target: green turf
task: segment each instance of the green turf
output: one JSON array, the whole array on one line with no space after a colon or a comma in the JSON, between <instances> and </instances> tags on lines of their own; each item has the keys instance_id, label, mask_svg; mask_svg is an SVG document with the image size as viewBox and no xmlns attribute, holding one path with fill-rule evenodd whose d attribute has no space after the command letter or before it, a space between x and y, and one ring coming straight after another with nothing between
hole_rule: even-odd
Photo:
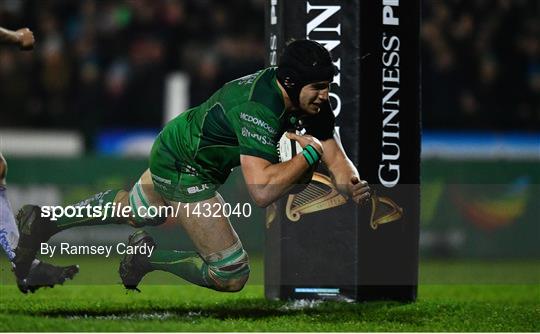
<instances>
[{"instance_id":1,"label":"green turf","mask_svg":"<svg viewBox=\"0 0 540 334\"><path fill-rule=\"evenodd\" d=\"M422 284L419 289L419 298L416 303L406 304L391 302L377 302L350 304L330 302L302 306L297 303L271 302L263 298L261 259L255 259L253 266L253 281L240 293L220 293L184 284L162 286L157 284L172 277L152 274L141 287L143 293L126 293L120 285L99 285L96 276L112 279L116 284L115 263L111 260L108 267L91 259L81 259L81 273L77 280L53 289L45 289L30 295L21 295L12 283L11 275L2 261L0 296L0 331L7 331L515 331L540 332L540 288L538 284L538 267L529 262L509 262L496 266L499 277L494 282L504 282L502 271L508 270L512 273L504 284L459 284L460 269L464 280L472 279L474 275L491 274L492 265L479 262L428 262L421 265L421 280L427 282L442 279L445 273L453 273L454 277L446 284ZM471 268L477 268L476 272L471 273ZM79 281L88 285L76 285Z\"/></svg>"}]
</instances>

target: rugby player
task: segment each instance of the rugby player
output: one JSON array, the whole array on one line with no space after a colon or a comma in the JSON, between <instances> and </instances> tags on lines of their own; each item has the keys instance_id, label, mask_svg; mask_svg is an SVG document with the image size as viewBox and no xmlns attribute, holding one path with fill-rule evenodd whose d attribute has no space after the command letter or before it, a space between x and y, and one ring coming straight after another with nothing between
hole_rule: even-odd
<instances>
[{"instance_id":1,"label":"rugby player","mask_svg":"<svg viewBox=\"0 0 540 334\"><path fill-rule=\"evenodd\" d=\"M67 279L71 279L78 273L78 266L73 266L59 267L46 263L32 257L28 272L23 276L16 276L18 287L22 293L33 292L42 287L52 287L57 284L61 284ZM0 244L15 268L13 261L15 257L14 250L19 242L19 235L9 200L7 198L6 182L7 170L7 163L0 151ZM22 50L29 50L33 49L35 41L33 33L29 28L24 28L13 31L0 27L0 44L5 44L16 45Z\"/></svg>"},{"instance_id":2,"label":"rugby player","mask_svg":"<svg viewBox=\"0 0 540 334\"><path fill-rule=\"evenodd\" d=\"M278 67L271 67L227 83L202 104L181 114L165 126L155 141L150 154L149 167L129 192L118 189L104 191L76 205L104 206L109 202L131 207L133 218L72 218L62 217L55 221L40 217L40 207L28 205L21 209L19 224L24 242L19 254L35 254L40 243L59 231L75 226L115 223L128 223L136 227L161 225L167 217L154 218L141 214L139 208L154 206L180 207L178 215L170 218L182 226L195 245L197 251L181 251L156 248L149 259L146 255L126 255L121 262L119 271L124 287L134 290L145 274L154 270L167 271L195 284L220 291L240 291L247 281L250 271L247 254L228 219L224 217L205 217L188 211L197 204L220 208L225 202L216 190L227 178L233 168L240 165L250 194L257 206L266 207L284 195L309 174L320 160L325 163L338 190L349 195L356 203L362 203L370 197L370 189L367 182L361 180L356 168L346 155L334 130L334 118L329 101L329 87L336 72L330 54L322 45L312 41L300 40L291 43L285 48ZM285 131L288 138L297 141L304 150L288 161L280 162L276 145ZM156 246L153 238L142 229L129 236L129 246ZM288 131L299 128L306 130L303 135ZM28 260L22 255L16 259L24 264Z\"/></svg>"}]
</instances>

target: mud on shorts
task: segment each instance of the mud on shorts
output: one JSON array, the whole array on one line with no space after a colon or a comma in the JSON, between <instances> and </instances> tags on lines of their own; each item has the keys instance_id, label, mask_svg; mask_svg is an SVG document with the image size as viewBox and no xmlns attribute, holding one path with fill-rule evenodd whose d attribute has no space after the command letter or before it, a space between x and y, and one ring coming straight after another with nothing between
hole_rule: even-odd
<instances>
[{"instance_id":1,"label":"mud on shorts","mask_svg":"<svg viewBox=\"0 0 540 334\"><path fill-rule=\"evenodd\" d=\"M181 152L173 152L172 150L159 135L153 145L150 155L150 168L151 176L153 181L154 189L166 199L170 201L189 203L197 202L209 199L216 196L216 191L219 185L215 184L213 181L197 172L198 171L189 164L189 159L182 156Z\"/></svg>"}]
</instances>

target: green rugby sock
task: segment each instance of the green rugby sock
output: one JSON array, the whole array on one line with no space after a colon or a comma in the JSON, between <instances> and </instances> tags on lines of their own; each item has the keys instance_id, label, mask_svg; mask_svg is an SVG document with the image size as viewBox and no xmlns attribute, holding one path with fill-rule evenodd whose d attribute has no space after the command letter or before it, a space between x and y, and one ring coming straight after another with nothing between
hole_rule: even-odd
<instances>
[{"instance_id":1,"label":"green rugby sock","mask_svg":"<svg viewBox=\"0 0 540 334\"><path fill-rule=\"evenodd\" d=\"M180 277L194 284L205 287L209 287L205 277L206 277L207 265L197 252L191 251L163 250L156 249L152 254L150 258L150 264L153 270L160 270L168 272Z\"/></svg>"},{"instance_id":2,"label":"green rugby sock","mask_svg":"<svg viewBox=\"0 0 540 334\"><path fill-rule=\"evenodd\" d=\"M122 221L119 217L113 215L113 207L112 205L116 196L122 189L116 189L114 190L109 190L96 194L89 198L73 205L75 207L81 206L85 208L80 213L80 216L78 213L72 216L70 211L66 212L70 214L69 217L65 214L53 221L52 219L51 222L61 231L72 227L85 226L104 225L114 223L118 223ZM105 210L107 203L110 203L110 207ZM101 211L101 215L98 214L98 207ZM88 213L87 205L90 208Z\"/></svg>"}]
</instances>

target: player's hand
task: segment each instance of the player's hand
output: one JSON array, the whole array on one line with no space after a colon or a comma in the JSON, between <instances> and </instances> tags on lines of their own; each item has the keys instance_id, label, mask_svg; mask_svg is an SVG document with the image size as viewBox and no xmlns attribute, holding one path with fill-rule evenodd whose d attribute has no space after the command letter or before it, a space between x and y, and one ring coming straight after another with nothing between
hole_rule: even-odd
<instances>
[{"instance_id":1,"label":"player's hand","mask_svg":"<svg viewBox=\"0 0 540 334\"><path fill-rule=\"evenodd\" d=\"M304 148L309 145L311 145L320 155L321 157L323 154L323 146L321 142L316 138L310 135L298 135L295 133L291 132L287 132L286 135L287 138L298 142L302 148Z\"/></svg>"},{"instance_id":2,"label":"player's hand","mask_svg":"<svg viewBox=\"0 0 540 334\"><path fill-rule=\"evenodd\" d=\"M23 29L19 29L14 33L16 33L19 46L20 50L32 50L34 46L35 40L33 32L28 28L21 28Z\"/></svg>"},{"instance_id":3,"label":"player's hand","mask_svg":"<svg viewBox=\"0 0 540 334\"><path fill-rule=\"evenodd\" d=\"M367 182L368 181L360 180L357 176L353 176L348 184L348 188L349 194L352 198L357 204L366 204L371 197L370 188Z\"/></svg>"}]
</instances>

